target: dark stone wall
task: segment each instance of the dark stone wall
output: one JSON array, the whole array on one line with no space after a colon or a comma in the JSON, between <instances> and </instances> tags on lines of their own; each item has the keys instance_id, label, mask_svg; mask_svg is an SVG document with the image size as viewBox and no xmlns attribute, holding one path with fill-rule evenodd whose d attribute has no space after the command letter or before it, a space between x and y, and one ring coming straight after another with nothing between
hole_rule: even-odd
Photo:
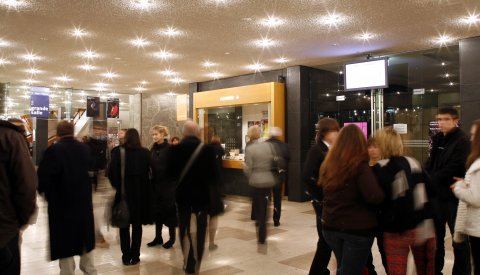
<instances>
[{"instance_id":1,"label":"dark stone wall","mask_svg":"<svg viewBox=\"0 0 480 275\"><path fill-rule=\"evenodd\" d=\"M480 76L479 78L480 70L480 37L474 37L461 40L459 45L460 49L460 95L461 117L461 127L466 133L470 133L470 127L473 121L480 118L480 113L479 109L480 103Z\"/></svg>"}]
</instances>

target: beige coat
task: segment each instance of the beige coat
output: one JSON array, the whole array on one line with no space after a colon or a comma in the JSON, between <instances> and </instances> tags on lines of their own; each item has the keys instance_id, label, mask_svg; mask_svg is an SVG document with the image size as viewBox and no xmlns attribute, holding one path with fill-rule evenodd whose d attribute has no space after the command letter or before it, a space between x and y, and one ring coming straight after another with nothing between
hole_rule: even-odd
<instances>
[{"instance_id":1,"label":"beige coat","mask_svg":"<svg viewBox=\"0 0 480 275\"><path fill-rule=\"evenodd\" d=\"M253 187L260 188L267 188L275 186L275 180L274 176L272 172L273 154L271 145L267 142L260 142L249 145L246 149L245 156L245 164L244 171L249 179L249 185Z\"/></svg>"}]
</instances>

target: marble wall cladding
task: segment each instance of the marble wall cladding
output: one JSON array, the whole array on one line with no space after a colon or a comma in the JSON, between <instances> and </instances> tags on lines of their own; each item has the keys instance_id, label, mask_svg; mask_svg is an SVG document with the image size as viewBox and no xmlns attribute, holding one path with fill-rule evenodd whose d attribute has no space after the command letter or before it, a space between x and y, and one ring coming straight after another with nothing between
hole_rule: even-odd
<instances>
[{"instance_id":1,"label":"marble wall cladding","mask_svg":"<svg viewBox=\"0 0 480 275\"><path fill-rule=\"evenodd\" d=\"M142 126L142 130L141 134L142 138L142 144L149 146L153 143L149 133L152 126L156 125L160 125L168 127L170 133L170 137L175 136L181 137L181 133L184 122L177 122L176 104L176 96L174 96L163 94L142 94L142 112L141 116Z\"/></svg>"},{"instance_id":2,"label":"marble wall cladding","mask_svg":"<svg viewBox=\"0 0 480 275\"><path fill-rule=\"evenodd\" d=\"M142 103L142 96L144 96L140 94L136 94L134 95L130 95L129 98L130 109L129 118L129 128L134 128L140 131L140 134L142 134Z\"/></svg>"}]
</instances>

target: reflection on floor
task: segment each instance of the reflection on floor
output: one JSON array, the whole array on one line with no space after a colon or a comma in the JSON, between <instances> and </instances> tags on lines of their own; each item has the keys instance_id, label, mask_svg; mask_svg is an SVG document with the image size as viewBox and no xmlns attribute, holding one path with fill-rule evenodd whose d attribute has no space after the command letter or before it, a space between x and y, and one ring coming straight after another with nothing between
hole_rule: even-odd
<instances>
[{"instance_id":1,"label":"reflection on floor","mask_svg":"<svg viewBox=\"0 0 480 275\"><path fill-rule=\"evenodd\" d=\"M218 233L216 239L219 248L209 252L207 244L200 274L211 275L236 274L307 274L315 251L317 239L314 213L309 203L283 202L281 223L280 227L273 227L273 221L269 220L267 245L257 245L254 223L250 219L250 202L247 198L239 197L227 197L227 212L220 217ZM184 274L182 268L183 258L178 241L172 249L165 249L160 246L152 248L147 247L146 243L152 240L154 235L154 226L144 226L140 265L133 266L122 266L121 255L117 234L118 230L103 225L101 229L110 244L110 248L98 248L94 249L95 257L95 262L99 274L152 274L179 275ZM46 205L43 199L39 198L39 213L37 223L26 230L23 235L22 254L22 274L33 274L38 275L59 273L58 261L51 262L47 261L48 251L48 226ZM113 193L107 181L103 179L98 192L94 196L95 215L103 217L105 205ZM450 238L447 243L445 274L451 274L453 256ZM374 256L374 262L378 275L385 274L375 243L372 249ZM329 266L332 275L334 273L336 264L333 256ZM415 274L413 270L412 261L410 261L408 274ZM163 234L165 241L168 237L168 230L164 227ZM78 268L78 257L77 260L77 274L82 274Z\"/></svg>"}]
</instances>

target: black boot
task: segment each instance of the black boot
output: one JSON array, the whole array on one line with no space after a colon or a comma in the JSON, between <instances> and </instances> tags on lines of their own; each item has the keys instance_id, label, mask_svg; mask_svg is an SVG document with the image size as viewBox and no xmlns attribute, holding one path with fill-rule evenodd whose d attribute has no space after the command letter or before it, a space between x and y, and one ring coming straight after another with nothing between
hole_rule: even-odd
<instances>
[{"instance_id":1,"label":"black boot","mask_svg":"<svg viewBox=\"0 0 480 275\"><path fill-rule=\"evenodd\" d=\"M175 227L169 227L169 231L170 239L162 246L166 249L168 249L172 247L175 242L175 232L176 234L175 229Z\"/></svg>"},{"instance_id":2,"label":"black boot","mask_svg":"<svg viewBox=\"0 0 480 275\"><path fill-rule=\"evenodd\" d=\"M152 247L157 245L161 245L163 244L162 233L162 224L158 222L156 222L155 227L155 239L151 242L147 243L148 248L149 247Z\"/></svg>"}]
</instances>

